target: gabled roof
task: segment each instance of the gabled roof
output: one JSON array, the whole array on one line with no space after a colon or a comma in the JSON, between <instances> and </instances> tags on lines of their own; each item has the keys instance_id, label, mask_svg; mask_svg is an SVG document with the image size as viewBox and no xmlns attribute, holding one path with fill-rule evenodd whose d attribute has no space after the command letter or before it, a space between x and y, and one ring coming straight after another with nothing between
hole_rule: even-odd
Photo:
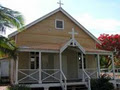
<instances>
[{"instance_id":1,"label":"gabled roof","mask_svg":"<svg viewBox=\"0 0 120 90\"><path fill-rule=\"evenodd\" d=\"M98 43L100 43L100 41L92 34L84 27L76 20L62 8L61 7L53 11L38 19L29 24L24 27L24 30L39 22L54 14L60 11L64 14L76 24L86 33ZM11 37L17 35L19 32L20 34L20 31L16 31L14 32L7 37Z\"/></svg>"}]
</instances>

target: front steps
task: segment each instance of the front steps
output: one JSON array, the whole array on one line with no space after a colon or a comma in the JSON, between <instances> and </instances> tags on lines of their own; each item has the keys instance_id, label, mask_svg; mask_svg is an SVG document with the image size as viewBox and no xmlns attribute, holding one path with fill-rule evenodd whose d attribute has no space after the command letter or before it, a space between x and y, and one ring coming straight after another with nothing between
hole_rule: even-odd
<instances>
[{"instance_id":1,"label":"front steps","mask_svg":"<svg viewBox=\"0 0 120 90\"><path fill-rule=\"evenodd\" d=\"M41 84L26 84L32 88L32 90L58 90L62 90L61 85L60 83L45 83ZM67 82L67 90L88 90L86 86L86 82ZM46 88L47 86L47 89ZM40 89L40 88L41 88L42 89Z\"/></svg>"},{"instance_id":2,"label":"front steps","mask_svg":"<svg viewBox=\"0 0 120 90\"><path fill-rule=\"evenodd\" d=\"M76 85L78 86L69 86L68 85L67 90L88 90L86 86L87 85L78 85L80 86ZM62 90L62 88L60 87L50 87L49 90ZM32 90L44 90L44 88L32 88Z\"/></svg>"}]
</instances>

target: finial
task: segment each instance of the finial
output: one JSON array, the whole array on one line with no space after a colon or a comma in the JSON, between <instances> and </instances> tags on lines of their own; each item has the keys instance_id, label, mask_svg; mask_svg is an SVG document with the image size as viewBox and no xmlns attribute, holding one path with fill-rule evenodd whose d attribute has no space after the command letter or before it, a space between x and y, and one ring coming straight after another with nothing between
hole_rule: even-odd
<instances>
[{"instance_id":1,"label":"finial","mask_svg":"<svg viewBox=\"0 0 120 90\"><path fill-rule=\"evenodd\" d=\"M63 3L61 1L62 0L59 0L59 2L56 3L60 5L59 6L60 8L62 4L63 5Z\"/></svg>"}]
</instances>

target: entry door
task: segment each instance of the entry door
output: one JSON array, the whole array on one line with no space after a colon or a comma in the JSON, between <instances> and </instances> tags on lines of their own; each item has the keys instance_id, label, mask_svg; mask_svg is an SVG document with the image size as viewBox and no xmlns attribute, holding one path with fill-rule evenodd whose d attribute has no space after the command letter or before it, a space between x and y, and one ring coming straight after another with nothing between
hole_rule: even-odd
<instances>
[{"instance_id":1,"label":"entry door","mask_svg":"<svg viewBox=\"0 0 120 90\"><path fill-rule=\"evenodd\" d=\"M1 76L4 77L9 76L9 62L7 61L1 61Z\"/></svg>"}]
</instances>

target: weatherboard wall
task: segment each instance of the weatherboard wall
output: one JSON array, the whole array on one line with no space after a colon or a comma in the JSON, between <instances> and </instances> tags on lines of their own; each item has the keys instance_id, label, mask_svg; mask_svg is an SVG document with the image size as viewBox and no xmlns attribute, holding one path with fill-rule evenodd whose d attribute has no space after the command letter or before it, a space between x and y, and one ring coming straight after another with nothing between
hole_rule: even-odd
<instances>
[{"instance_id":1,"label":"weatherboard wall","mask_svg":"<svg viewBox=\"0 0 120 90\"><path fill-rule=\"evenodd\" d=\"M75 35L75 39L81 44L81 46L88 48L95 48L95 41L80 28L73 22L61 12L60 11L55 14L32 26L23 31L17 35L17 45L19 46L23 46L38 45L42 43L64 43L70 39L71 37L71 35L67 33L70 32L71 32L73 27L75 30L75 32L78 32L78 35ZM64 20L64 27L63 31L62 29L56 29L55 26L55 20L58 19Z\"/></svg>"}]
</instances>

